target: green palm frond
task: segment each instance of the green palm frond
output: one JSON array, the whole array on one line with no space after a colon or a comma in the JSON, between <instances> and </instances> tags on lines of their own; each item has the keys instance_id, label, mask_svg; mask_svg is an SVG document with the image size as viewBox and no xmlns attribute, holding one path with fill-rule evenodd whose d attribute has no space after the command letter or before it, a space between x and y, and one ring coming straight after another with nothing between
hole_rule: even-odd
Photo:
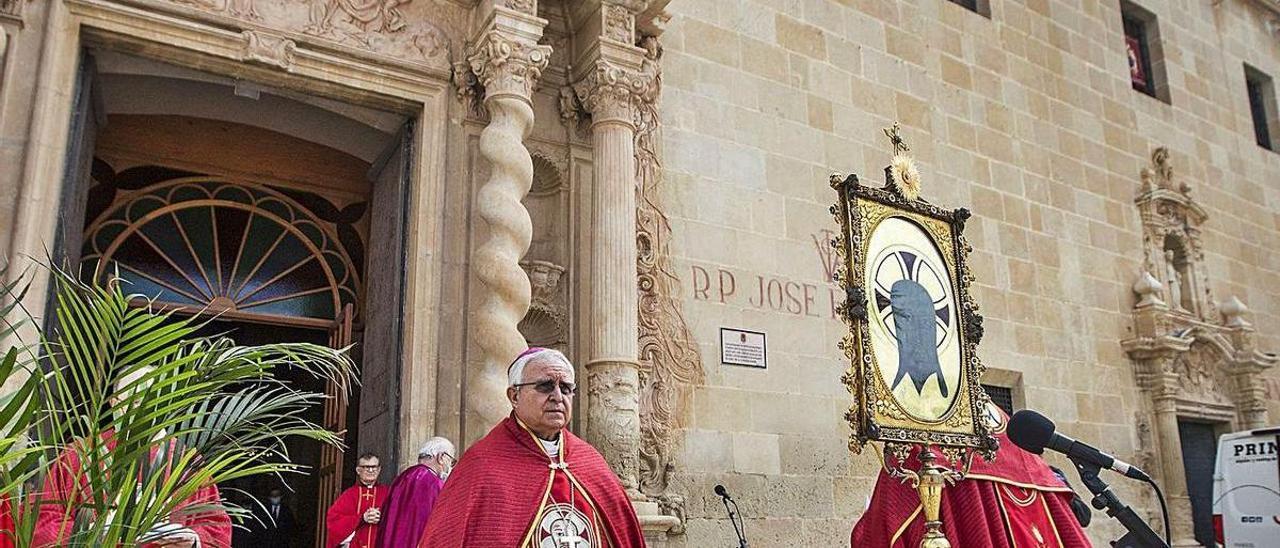
<instances>
[{"instance_id":1,"label":"green palm frond","mask_svg":"<svg viewBox=\"0 0 1280 548\"><path fill-rule=\"evenodd\" d=\"M221 511L243 519L251 513L222 500L184 504L218 483L262 474L281 475L306 472L303 466L290 462L285 443L291 439L308 439L339 446L342 437L305 418L326 396L297 389L276 377L286 369L312 376L345 391L354 378L354 366L344 351L308 344L280 344L244 348L225 338L197 336L203 326L198 320L150 310L138 297L124 294L119 283L96 285L83 282L62 270L52 267L54 328L40 334L39 343L11 349L0 362L0 382L23 377L17 388L0 399L0 499L21 500L24 511L11 511L17 522L17 546L28 546L38 510L68 519L70 532L63 544L73 546L133 546L156 524L196 513ZM57 471L70 461L78 462L86 488L75 493L25 492L24 484ZM14 282L0 286L0 312L7 319L0 336L10 335L23 325L11 319L26 285Z\"/></svg>"}]
</instances>

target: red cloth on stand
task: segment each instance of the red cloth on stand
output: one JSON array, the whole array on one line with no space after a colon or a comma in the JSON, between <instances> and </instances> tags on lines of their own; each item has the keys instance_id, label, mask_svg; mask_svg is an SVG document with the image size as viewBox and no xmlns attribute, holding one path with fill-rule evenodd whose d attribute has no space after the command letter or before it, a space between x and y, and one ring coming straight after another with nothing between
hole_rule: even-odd
<instances>
[{"instance_id":1,"label":"red cloth on stand","mask_svg":"<svg viewBox=\"0 0 1280 548\"><path fill-rule=\"evenodd\" d=\"M51 468L45 479L41 497L46 501L59 501L41 504L38 510L37 521L32 540L32 546L39 547L61 546L71 531L74 515L67 515L66 508L60 501L80 501L87 497L88 479L81 469L81 463L77 451L69 449L63 452ZM187 513L183 509L200 505L211 505L219 503L220 496L216 485L209 485L199 489L189 498L176 507L172 517L172 521L190 529L198 535L203 548L229 548L231 539L231 521L226 512L222 510ZM110 451L116 444L110 432L104 435L104 443ZM143 548L154 546L154 544L144 544Z\"/></svg>"},{"instance_id":2,"label":"red cloth on stand","mask_svg":"<svg viewBox=\"0 0 1280 548\"><path fill-rule=\"evenodd\" d=\"M387 493L387 486L379 484L369 487L358 484L344 491L329 508L326 514L327 540L326 544L327 548L334 548L354 532L349 548L374 548L378 533L378 525L366 523L363 519L364 512L373 507L383 508Z\"/></svg>"},{"instance_id":3,"label":"red cloth on stand","mask_svg":"<svg viewBox=\"0 0 1280 548\"><path fill-rule=\"evenodd\" d=\"M388 491L377 538L377 548L414 548L421 537L427 522L444 483L428 466L417 464L405 470L393 482Z\"/></svg>"},{"instance_id":4,"label":"red cloth on stand","mask_svg":"<svg viewBox=\"0 0 1280 548\"><path fill-rule=\"evenodd\" d=\"M513 417L507 417L465 453L453 471L429 521L419 548L519 548L532 527L552 479L549 457L531 434L517 423ZM597 451L565 429L561 435L561 449L568 472L588 493L601 521L600 525L611 548L641 548L645 546L641 529L630 501L617 478Z\"/></svg>"},{"instance_id":5,"label":"red cloth on stand","mask_svg":"<svg viewBox=\"0 0 1280 548\"><path fill-rule=\"evenodd\" d=\"M944 488L941 512L944 532L952 546L994 548L1091 548L1091 544L1070 508L1071 490L1059 480L1042 458L1015 447L1004 432L1008 417L999 411L999 424L995 430L1000 446L995 461L987 461L978 456L965 479ZM868 509L855 525L851 535L851 547L917 548L924 533L924 518L918 493L909 486L881 471ZM907 468L918 469L919 462L914 451L907 461Z\"/></svg>"}]
</instances>

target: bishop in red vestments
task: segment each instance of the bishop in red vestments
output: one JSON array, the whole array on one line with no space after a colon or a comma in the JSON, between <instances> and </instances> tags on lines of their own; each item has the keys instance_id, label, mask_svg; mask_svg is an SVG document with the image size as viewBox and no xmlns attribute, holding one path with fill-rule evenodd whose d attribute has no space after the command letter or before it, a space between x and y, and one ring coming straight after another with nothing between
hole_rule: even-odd
<instances>
[{"instance_id":1,"label":"bishop in red vestments","mask_svg":"<svg viewBox=\"0 0 1280 548\"><path fill-rule=\"evenodd\" d=\"M418 548L641 548L645 546L638 519L624 489L603 458L594 448L567 430L575 391L573 366L560 352L533 347L516 359L509 369L508 397L514 411L464 454L448 480L429 521Z\"/></svg>"},{"instance_id":2,"label":"bishop in red vestments","mask_svg":"<svg viewBox=\"0 0 1280 548\"><path fill-rule=\"evenodd\" d=\"M387 486L376 483L381 468L378 456L367 452L358 458L356 468L357 484L344 491L327 511L326 518L327 533L326 548L374 548L378 534L378 525L381 520L381 510L387 494Z\"/></svg>"},{"instance_id":3,"label":"bishop in red vestments","mask_svg":"<svg viewBox=\"0 0 1280 548\"><path fill-rule=\"evenodd\" d=\"M1013 445L1005 434L1008 418L998 407L989 404L987 418L992 424L1000 445L994 462L976 458L966 479L944 488L941 512L944 532L953 547L1013 548L1091 548L1090 543L1071 508L1073 493L1042 459ZM852 531L851 547L916 548L924 534L924 518L917 491L881 471L869 507ZM919 465L913 454L907 465Z\"/></svg>"}]
</instances>

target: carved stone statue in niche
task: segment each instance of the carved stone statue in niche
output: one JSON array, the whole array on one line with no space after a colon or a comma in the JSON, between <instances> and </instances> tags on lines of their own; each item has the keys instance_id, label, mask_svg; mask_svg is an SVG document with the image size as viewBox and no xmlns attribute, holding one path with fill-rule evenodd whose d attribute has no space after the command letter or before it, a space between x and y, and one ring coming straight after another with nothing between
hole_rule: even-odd
<instances>
[{"instance_id":1,"label":"carved stone statue in niche","mask_svg":"<svg viewBox=\"0 0 1280 548\"><path fill-rule=\"evenodd\" d=\"M1187 308L1184 298L1186 296L1185 287L1185 276L1176 265L1174 252L1170 250L1166 250L1164 254L1165 258L1165 284L1169 292L1169 302L1175 309L1186 310Z\"/></svg>"}]
</instances>

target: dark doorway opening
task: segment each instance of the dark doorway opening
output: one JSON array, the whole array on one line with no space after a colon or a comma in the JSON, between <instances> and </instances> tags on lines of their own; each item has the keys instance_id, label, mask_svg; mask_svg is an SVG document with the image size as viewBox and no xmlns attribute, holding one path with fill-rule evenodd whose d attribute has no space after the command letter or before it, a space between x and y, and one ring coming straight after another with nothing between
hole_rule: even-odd
<instances>
[{"instance_id":1,"label":"dark doorway opening","mask_svg":"<svg viewBox=\"0 0 1280 548\"><path fill-rule=\"evenodd\" d=\"M251 510L255 504L247 495L252 495L265 505L270 489L279 488L283 491L283 505L295 516L293 539L282 546L276 541L266 542L252 522L233 530L233 548L302 548L314 546L316 528L325 526L319 520L325 509L319 508L320 476L316 473L321 467L321 445L314 440L302 439L288 442L287 447L290 461L305 466L305 473L286 476L255 476L219 485L225 498ZM202 336L226 336L244 347L283 343L309 343L328 346L330 333L319 329L236 321L212 320L197 333ZM349 394L346 421L344 462L354 462L354 448L358 439L359 386L353 386ZM327 384L298 369L289 368L276 372L276 377L295 389L324 394ZM305 417L318 425L324 423L324 409L317 405ZM340 485L354 484L354 469L347 465L342 471Z\"/></svg>"},{"instance_id":2,"label":"dark doorway opening","mask_svg":"<svg viewBox=\"0 0 1280 548\"><path fill-rule=\"evenodd\" d=\"M1191 502L1195 539L1204 546L1212 548L1215 544L1215 537L1212 519L1212 507L1213 477L1215 468L1217 439L1215 425L1210 423L1179 420L1178 425L1188 492Z\"/></svg>"}]
</instances>

